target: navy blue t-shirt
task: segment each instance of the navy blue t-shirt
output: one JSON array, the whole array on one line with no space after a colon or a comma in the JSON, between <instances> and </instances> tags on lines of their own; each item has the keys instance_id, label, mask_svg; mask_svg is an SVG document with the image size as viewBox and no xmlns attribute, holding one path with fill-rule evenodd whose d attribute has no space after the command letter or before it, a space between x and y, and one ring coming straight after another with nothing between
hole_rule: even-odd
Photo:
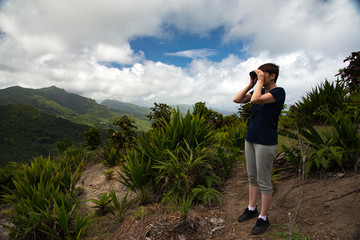
<instances>
[{"instance_id":1,"label":"navy blue t-shirt","mask_svg":"<svg viewBox=\"0 0 360 240\"><path fill-rule=\"evenodd\" d=\"M254 104L251 108L251 114L248 125L247 133L245 139L249 142L265 145L277 145L278 141L278 137L277 130L279 117L283 107L285 99L285 93L284 89L280 87L277 87L269 91L277 101L275 103L265 104ZM261 94L265 94L265 89L263 89Z\"/></svg>"}]
</instances>

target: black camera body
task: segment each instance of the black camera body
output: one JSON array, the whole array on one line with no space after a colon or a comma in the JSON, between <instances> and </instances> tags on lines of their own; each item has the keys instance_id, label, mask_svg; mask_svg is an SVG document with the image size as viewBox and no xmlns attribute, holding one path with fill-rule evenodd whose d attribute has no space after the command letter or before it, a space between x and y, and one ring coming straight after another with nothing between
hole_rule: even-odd
<instances>
[{"instance_id":1,"label":"black camera body","mask_svg":"<svg viewBox=\"0 0 360 240\"><path fill-rule=\"evenodd\" d=\"M257 79L257 75L255 71L251 71L249 74L251 78L256 80Z\"/></svg>"}]
</instances>

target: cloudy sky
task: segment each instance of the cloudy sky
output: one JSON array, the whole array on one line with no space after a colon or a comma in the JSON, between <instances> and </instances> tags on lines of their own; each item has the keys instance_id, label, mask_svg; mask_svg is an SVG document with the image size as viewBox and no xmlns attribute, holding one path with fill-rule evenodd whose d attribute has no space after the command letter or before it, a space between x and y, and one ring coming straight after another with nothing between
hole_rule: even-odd
<instances>
[{"instance_id":1,"label":"cloudy sky","mask_svg":"<svg viewBox=\"0 0 360 240\"><path fill-rule=\"evenodd\" d=\"M233 97L249 80L248 72L267 62L274 62L280 65L280 75L277 85L284 87L287 93L286 104L293 104L314 87L325 80L335 81L337 71L347 65L342 61L353 52L360 50L360 5L358 0L180 0L173 1L165 0L61 0L0 0L0 89L16 85L28 88L42 88L54 85L68 91L92 98L99 102L106 99L113 99L145 106L153 106L154 102L172 104L194 104L200 101L205 102L209 107L236 111L237 105L232 102Z\"/></svg>"}]
</instances>

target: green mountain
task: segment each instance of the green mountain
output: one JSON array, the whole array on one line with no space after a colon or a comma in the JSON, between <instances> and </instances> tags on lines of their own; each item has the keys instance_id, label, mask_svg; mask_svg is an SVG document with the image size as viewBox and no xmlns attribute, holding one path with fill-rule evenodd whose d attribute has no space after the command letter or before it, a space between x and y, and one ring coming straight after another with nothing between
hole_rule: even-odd
<instances>
[{"instance_id":1,"label":"green mountain","mask_svg":"<svg viewBox=\"0 0 360 240\"><path fill-rule=\"evenodd\" d=\"M111 100L107 99L107 100L102 101L101 105L102 105L116 109L129 114L132 115L144 116L149 115L151 111L150 108L146 107L142 107L134 104L122 102L117 100Z\"/></svg>"},{"instance_id":2,"label":"green mountain","mask_svg":"<svg viewBox=\"0 0 360 240\"><path fill-rule=\"evenodd\" d=\"M54 86L40 89L31 89L15 86L0 90L0 104L20 104L29 105L37 109L54 116L69 120L76 123L94 126L100 129L114 128L112 123L115 118L127 115L134 121L139 130L145 130L149 129L151 124L145 116L139 113L133 113L131 114L127 111L123 111L98 104L92 99L83 97L79 95L66 92L64 89L61 89Z\"/></svg>"},{"instance_id":3,"label":"green mountain","mask_svg":"<svg viewBox=\"0 0 360 240\"><path fill-rule=\"evenodd\" d=\"M10 161L19 162L26 162L32 159L33 157L42 155L44 156L58 152L56 142L63 140L65 137L69 137L74 144L80 144L84 143L83 137L85 132L90 128L90 126L74 123L68 120L49 115L30 106L17 104L19 105L0 105L0 161L0 166Z\"/></svg>"},{"instance_id":4,"label":"green mountain","mask_svg":"<svg viewBox=\"0 0 360 240\"><path fill-rule=\"evenodd\" d=\"M101 103L102 105L116 109L131 115L135 115L140 114L141 116L145 116L149 114L151 110L147 107L141 107L137 105L129 103L125 103L117 100L107 100L109 99L105 100ZM175 109L179 108L179 109L182 114L186 114L188 111L192 112L193 110L194 105L184 104L180 104L178 105L169 105L170 107ZM213 110L224 115L230 115L235 113L229 111L223 110L217 108L211 109Z\"/></svg>"},{"instance_id":5,"label":"green mountain","mask_svg":"<svg viewBox=\"0 0 360 240\"><path fill-rule=\"evenodd\" d=\"M151 110L149 107L141 107L137 105L129 103L125 103L117 100L107 100L109 99L105 100L100 104L110 107L114 109L120 110L127 113L134 114L139 114L145 116L150 114ZM193 107L190 105L182 104L178 104L180 105L168 105L171 107L175 109L176 109L178 106L181 113L186 114L188 110L192 111Z\"/></svg>"}]
</instances>

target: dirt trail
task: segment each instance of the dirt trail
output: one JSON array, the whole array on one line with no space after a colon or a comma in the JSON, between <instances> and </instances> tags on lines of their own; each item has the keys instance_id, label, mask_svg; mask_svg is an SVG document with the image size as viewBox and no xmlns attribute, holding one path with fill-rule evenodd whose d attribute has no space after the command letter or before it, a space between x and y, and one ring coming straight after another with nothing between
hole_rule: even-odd
<instances>
[{"instance_id":1,"label":"dirt trail","mask_svg":"<svg viewBox=\"0 0 360 240\"><path fill-rule=\"evenodd\" d=\"M352 175L354 176L333 177L318 179L320 178L308 178L304 185L304 196L297 221L297 226L303 235L307 235L312 239L360 239L360 175ZM269 211L269 218L272 225L264 235L260 237L254 237L249 234L256 220L251 220L246 223L238 223L237 218L242 212L247 205L247 190L248 184L246 178L246 170L238 167L232 178L228 182L225 188L224 197L223 211L228 221L227 232L224 228L224 239L273 239L276 232L288 232L281 229L289 226L289 212L294 216L298 205L301 194L301 187L299 184L299 178L295 175L285 180L278 181L275 185L275 190L271 207ZM259 202L259 208L261 208L260 200Z\"/></svg>"},{"instance_id":2,"label":"dirt trail","mask_svg":"<svg viewBox=\"0 0 360 240\"><path fill-rule=\"evenodd\" d=\"M135 219L134 215L137 207L122 224L114 224L107 220L97 223L96 230L88 235L89 239L154 239L158 240L165 239L177 239L182 240L191 239L282 239L277 233L287 233L289 224L289 214L295 215L301 193L301 189L296 173L279 173L280 180L275 183L275 190L272 204L269 211L270 227L263 236L252 236L250 232L257 219L238 224L237 219L247 205L248 184L245 167L240 165L234 168L232 177L226 181L223 193L222 206L205 207L197 206L190 212L185 220L181 219L177 214L170 212L165 208L159 205L151 206L146 206L150 213L143 219ZM336 175L325 178L315 177L309 177L304 184L304 196L297 221L297 227L303 235L307 235L311 239L360 239L360 175L349 174L344 176ZM91 172L93 180L102 178ZM100 184L105 188L106 181ZM261 208L260 198L257 206ZM86 187L86 191L93 191ZM86 179L92 178L89 175ZM85 171L84 176L88 175Z\"/></svg>"}]
</instances>

